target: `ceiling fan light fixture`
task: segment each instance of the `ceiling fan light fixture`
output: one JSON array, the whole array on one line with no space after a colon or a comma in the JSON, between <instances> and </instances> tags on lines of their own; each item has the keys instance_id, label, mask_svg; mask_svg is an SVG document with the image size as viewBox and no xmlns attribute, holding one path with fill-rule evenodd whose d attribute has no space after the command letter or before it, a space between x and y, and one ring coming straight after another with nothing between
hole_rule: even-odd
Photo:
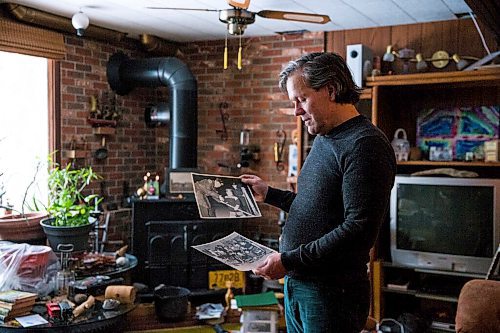
<instances>
[{"instance_id":1,"label":"ceiling fan light fixture","mask_svg":"<svg viewBox=\"0 0 500 333\"><path fill-rule=\"evenodd\" d=\"M245 30L247 25L255 22L255 14L251 12L245 10L233 9L229 9L225 10L221 10L219 13L219 20L222 22L227 24L229 34L234 35L242 35Z\"/></svg>"}]
</instances>

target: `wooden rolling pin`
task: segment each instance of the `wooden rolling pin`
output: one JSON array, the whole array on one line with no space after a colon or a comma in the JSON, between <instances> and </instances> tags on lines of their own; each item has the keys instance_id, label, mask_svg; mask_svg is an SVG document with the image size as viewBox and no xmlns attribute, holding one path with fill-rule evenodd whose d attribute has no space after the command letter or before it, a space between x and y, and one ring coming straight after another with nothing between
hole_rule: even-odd
<instances>
[{"instance_id":1,"label":"wooden rolling pin","mask_svg":"<svg viewBox=\"0 0 500 333\"><path fill-rule=\"evenodd\" d=\"M131 304L135 302L136 291L133 286L119 285L111 285L106 288L105 293L105 299L114 299L119 301L123 304Z\"/></svg>"},{"instance_id":2,"label":"wooden rolling pin","mask_svg":"<svg viewBox=\"0 0 500 333\"><path fill-rule=\"evenodd\" d=\"M81 304L73 310L73 316L76 317L80 316L81 314L92 307L95 303L95 299L91 294L84 303Z\"/></svg>"}]
</instances>

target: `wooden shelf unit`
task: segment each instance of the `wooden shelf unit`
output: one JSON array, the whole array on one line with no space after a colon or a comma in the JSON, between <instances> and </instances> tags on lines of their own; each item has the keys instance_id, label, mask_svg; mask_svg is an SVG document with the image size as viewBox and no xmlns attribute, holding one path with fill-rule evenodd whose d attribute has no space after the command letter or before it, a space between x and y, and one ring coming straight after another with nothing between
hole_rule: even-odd
<instances>
[{"instance_id":1,"label":"wooden shelf unit","mask_svg":"<svg viewBox=\"0 0 500 333\"><path fill-rule=\"evenodd\" d=\"M500 105L500 68L490 68L473 71L428 73L371 77L367 79L367 86L372 88L372 122L380 128L391 140L397 128L404 128L407 133L411 146L415 146L416 140L416 120L420 110L434 108L446 108L464 106ZM398 162L399 166L445 167L498 167L500 163L493 163L477 161L470 162L454 161L446 161L440 162L423 160L419 161Z\"/></svg>"}]
</instances>

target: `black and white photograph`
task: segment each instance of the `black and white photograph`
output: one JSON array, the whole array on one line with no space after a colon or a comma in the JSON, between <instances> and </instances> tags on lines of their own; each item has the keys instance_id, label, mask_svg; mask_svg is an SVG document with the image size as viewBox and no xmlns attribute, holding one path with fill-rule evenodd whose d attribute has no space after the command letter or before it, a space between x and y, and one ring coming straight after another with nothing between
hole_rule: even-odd
<instances>
[{"instance_id":1,"label":"black and white photograph","mask_svg":"<svg viewBox=\"0 0 500 333\"><path fill-rule=\"evenodd\" d=\"M169 192L170 194L187 193L193 193L193 185L191 175L192 170L177 169L175 170L170 170L167 175L168 175L168 180Z\"/></svg>"},{"instance_id":2,"label":"black and white photograph","mask_svg":"<svg viewBox=\"0 0 500 333\"><path fill-rule=\"evenodd\" d=\"M238 177L191 173L193 188L199 212L201 218L209 219L230 218L248 218L261 217L261 213L249 186L242 183Z\"/></svg>"},{"instance_id":3,"label":"black and white photograph","mask_svg":"<svg viewBox=\"0 0 500 333\"><path fill-rule=\"evenodd\" d=\"M234 232L229 235L215 241L199 245L193 246L192 247L201 252L211 257L216 259L229 266L241 271L247 271L252 270L258 267L264 262L267 257L276 251L243 236L236 232Z\"/></svg>"}]
</instances>

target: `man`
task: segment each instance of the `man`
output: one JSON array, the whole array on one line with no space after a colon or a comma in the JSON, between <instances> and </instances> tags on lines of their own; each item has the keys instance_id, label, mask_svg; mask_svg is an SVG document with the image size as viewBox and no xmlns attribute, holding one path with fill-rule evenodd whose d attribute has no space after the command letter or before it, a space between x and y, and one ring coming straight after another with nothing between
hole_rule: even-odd
<instances>
[{"instance_id":1,"label":"man","mask_svg":"<svg viewBox=\"0 0 500 333\"><path fill-rule=\"evenodd\" d=\"M216 202L220 202L224 200L221 194L218 193L218 189L223 185L222 179L217 178L213 180L207 178L195 182L194 187L196 200L199 208L201 217L215 217L215 210L210 201L210 198Z\"/></svg>"},{"instance_id":2,"label":"man","mask_svg":"<svg viewBox=\"0 0 500 333\"><path fill-rule=\"evenodd\" d=\"M269 256L264 264L253 272L267 279L278 279L285 276L285 315L288 333L309 332L359 333L363 328L369 311L370 289L367 271L370 249L374 244L380 227L388 208L390 194L396 171L395 153L385 135L367 119L359 114L354 105L359 99L359 88L355 86L345 61L335 53L311 53L289 63L280 75L280 87L294 104L296 116L301 116L309 133L316 136L311 149L298 177L298 192L284 191L270 187L259 177L251 175L241 175L242 181L251 186L257 201L264 202L280 208L289 213L281 235L280 252Z\"/></svg>"}]
</instances>

